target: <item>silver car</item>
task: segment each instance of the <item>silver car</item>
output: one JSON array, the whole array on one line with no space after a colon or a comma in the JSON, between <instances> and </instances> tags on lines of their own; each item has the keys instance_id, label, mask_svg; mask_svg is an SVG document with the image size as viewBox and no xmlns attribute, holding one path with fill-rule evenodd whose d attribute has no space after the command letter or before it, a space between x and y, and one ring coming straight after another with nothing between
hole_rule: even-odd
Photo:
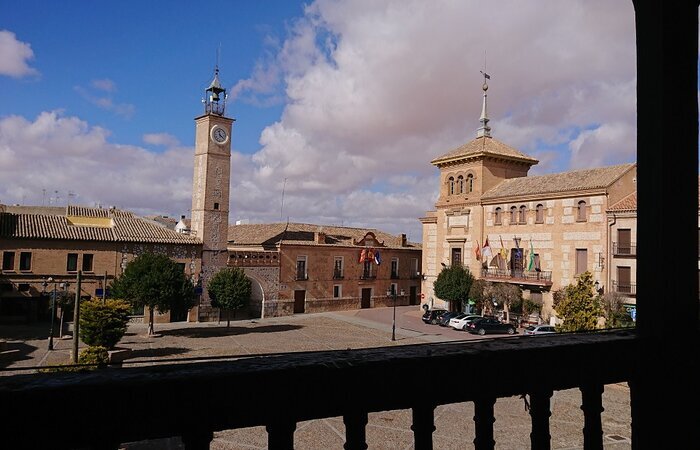
<instances>
[{"instance_id":1,"label":"silver car","mask_svg":"<svg viewBox=\"0 0 700 450\"><path fill-rule=\"evenodd\" d=\"M547 334L556 333L555 327L550 325L532 325L525 328L524 333L526 335Z\"/></svg>"}]
</instances>

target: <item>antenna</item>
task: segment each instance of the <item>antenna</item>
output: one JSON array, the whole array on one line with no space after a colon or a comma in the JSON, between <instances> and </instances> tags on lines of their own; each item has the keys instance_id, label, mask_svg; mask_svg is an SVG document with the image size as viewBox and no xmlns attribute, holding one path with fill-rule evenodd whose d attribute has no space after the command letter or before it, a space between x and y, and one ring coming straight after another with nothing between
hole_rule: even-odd
<instances>
[{"instance_id":1,"label":"antenna","mask_svg":"<svg viewBox=\"0 0 700 450\"><path fill-rule=\"evenodd\" d=\"M46 194L46 190L44 187L42 190L42 206L45 206Z\"/></svg>"},{"instance_id":2,"label":"antenna","mask_svg":"<svg viewBox=\"0 0 700 450\"><path fill-rule=\"evenodd\" d=\"M283 215L284 197L287 179L285 176L283 186L281 202L280 217L280 221L282 221Z\"/></svg>"}]
</instances>

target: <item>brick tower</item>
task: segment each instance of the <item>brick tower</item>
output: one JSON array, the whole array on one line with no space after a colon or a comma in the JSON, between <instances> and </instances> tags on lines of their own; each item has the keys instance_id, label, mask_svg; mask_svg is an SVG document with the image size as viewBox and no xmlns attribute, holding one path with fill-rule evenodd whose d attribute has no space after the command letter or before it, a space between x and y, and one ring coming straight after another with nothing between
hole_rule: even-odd
<instances>
[{"instance_id":1,"label":"brick tower","mask_svg":"<svg viewBox=\"0 0 700 450\"><path fill-rule=\"evenodd\" d=\"M225 117L226 90L222 88L219 79L219 72L217 66L213 80L205 92L204 105L204 115L195 118L196 127L194 169L191 216L191 231L203 242L202 259L202 269L200 279L202 290L197 315L197 321L209 321L217 319L217 311L212 307L207 291L207 283L216 272L227 265L227 244L229 204L231 130L234 119Z\"/></svg>"}]
</instances>

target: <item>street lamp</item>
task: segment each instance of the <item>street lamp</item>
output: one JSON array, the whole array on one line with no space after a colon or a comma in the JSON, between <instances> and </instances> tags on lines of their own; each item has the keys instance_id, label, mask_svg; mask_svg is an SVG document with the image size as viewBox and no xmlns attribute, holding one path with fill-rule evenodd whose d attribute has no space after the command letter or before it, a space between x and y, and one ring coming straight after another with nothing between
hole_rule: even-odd
<instances>
[{"instance_id":1,"label":"street lamp","mask_svg":"<svg viewBox=\"0 0 700 450\"><path fill-rule=\"evenodd\" d=\"M387 290L387 297L392 296L393 298L393 310L392 333L392 341L396 340L395 336L396 316L396 307L397 293L392 284ZM400 295L403 296L405 295L403 288Z\"/></svg>"},{"instance_id":2,"label":"street lamp","mask_svg":"<svg viewBox=\"0 0 700 450\"><path fill-rule=\"evenodd\" d=\"M55 315L56 291L56 283L52 277L47 278L42 284L45 288L48 284L53 282L54 284L52 295L51 310L51 321L50 332L49 337L48 350L53 350L54 321Z\"/></svg>"}]
</instances>

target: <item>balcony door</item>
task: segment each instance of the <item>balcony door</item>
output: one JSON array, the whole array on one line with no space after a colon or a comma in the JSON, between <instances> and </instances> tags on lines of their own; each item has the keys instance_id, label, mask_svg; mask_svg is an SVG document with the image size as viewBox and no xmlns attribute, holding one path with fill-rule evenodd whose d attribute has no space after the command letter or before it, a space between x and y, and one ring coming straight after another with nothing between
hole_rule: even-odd
<instances>
[{"instance_id":1,"label":"balcony door","mask_svg":"<svg viewBox=\"0 0 700 450\"><path fill-rule=\"evenodd\" d=\"M631 293L631 267L625 267L617 266L617 275L618 287L617 292L624 293Z\"/></svg>"},{"instance_id":2,"label":"balcony door","mask_svg":"<svg viewBox=\"0 0 700 450\"><path fill-rule=\"evenodd\" d=\"M618 229L618 254L625 255L631 254L631 229Z\"/></svg>"}]
</instances>

